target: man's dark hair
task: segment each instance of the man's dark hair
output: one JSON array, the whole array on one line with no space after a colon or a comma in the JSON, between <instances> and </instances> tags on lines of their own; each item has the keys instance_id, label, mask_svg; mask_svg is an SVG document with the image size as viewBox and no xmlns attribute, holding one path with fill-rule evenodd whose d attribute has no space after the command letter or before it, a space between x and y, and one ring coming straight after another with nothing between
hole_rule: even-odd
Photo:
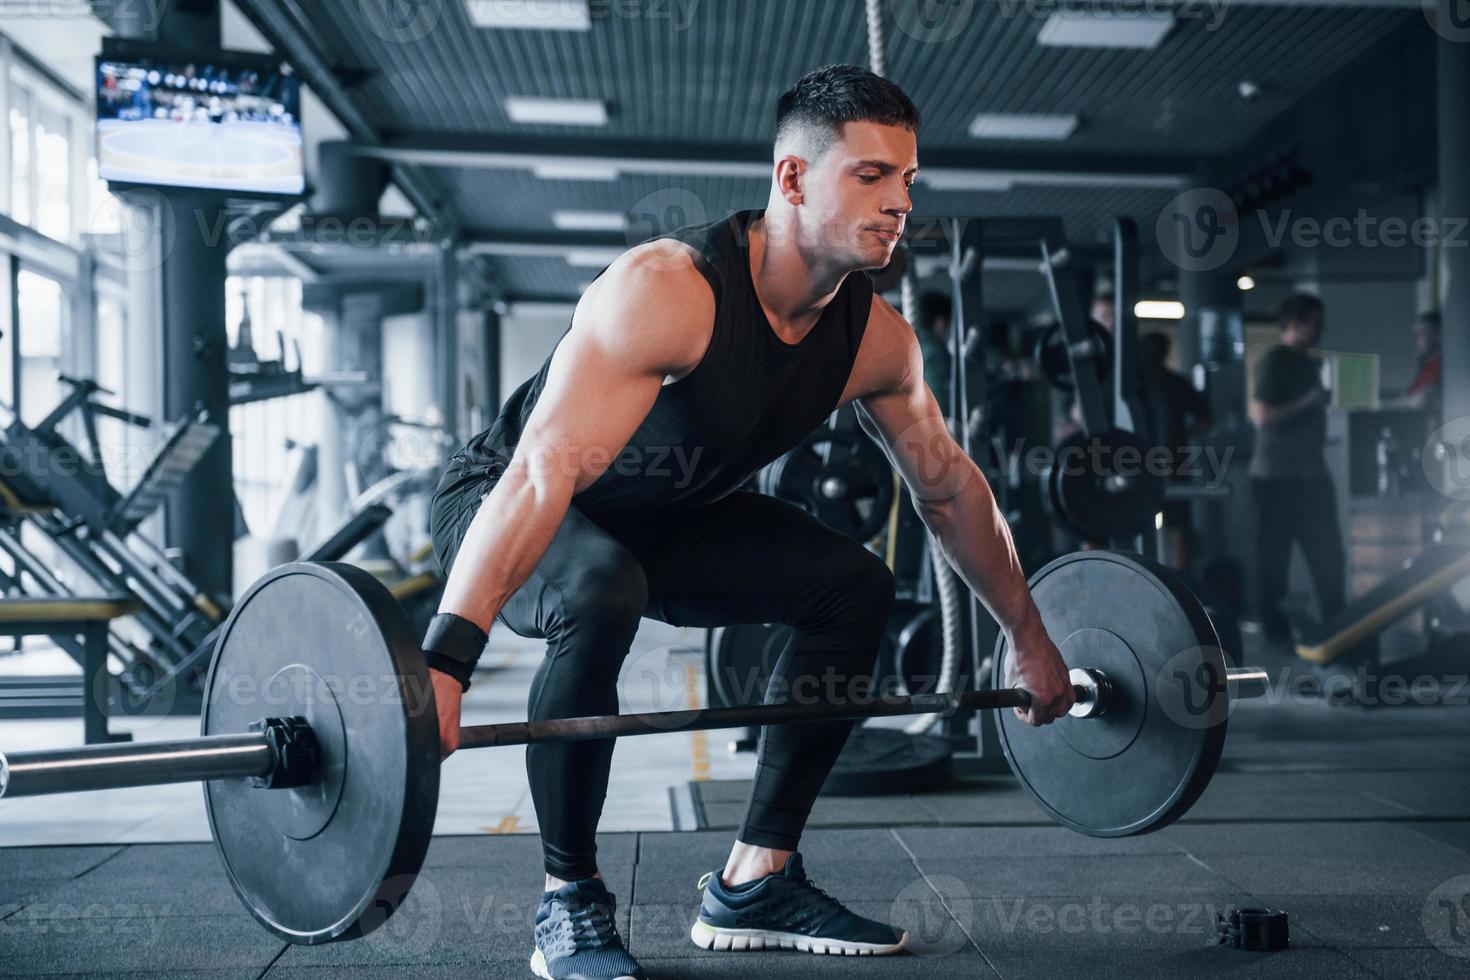
<instances>
[{"instance_id":1,"label":"man's dark hair","mask_svg":"<svg viewBox=\"0 0 1470 980\"><path fill-rule=\"evenodd\" d=\"M1320 297L1307 293L1297 293L1288 297L1282 304L1279 317L1282 328L1293 322L1305 323L1314 320L1320 322L1324 319L1325 307Z\"/></svg>"},{"instance_id":2,"label":"man's dark hair","mask_svg":"<svg viewBox=\"0 0 1470 980\"><path fill-rule=\"evenodd\" d=\"M1430 329L1436 336L1440 334L1441 330L1441 318L1439 313L1435 311L1428 311L1418 315L1418 321Z\"/></svg>"},{"instance_id":3,"label":"man's dark hair","mask_svg":"<svg viewBox=\"0 0 1470 980\"><path fill-rule=\"evenodd\" d=\"M883 125L902 126L917 133L921 123L920 111L898 85L866 69L850 65L830 65L813 71L802 78L778 99L776 119L776 143L794 139L799 141L807 158L816 161L841 138L844 126L850 122L871 122Z\"/></svg>"},{"instance_id":4,"label":"man's dark hair","mask_svg":"<svg viewBox=\"0 0 1470 980\"><path fill-rule=\"evenodd\" d=\"M952 301L950 297L942 292L930 291L921 295L918 304L918 325L923 328L932 332L936 323L940 318L949 319L952 315Z\"/></svg>"}]
</instances>

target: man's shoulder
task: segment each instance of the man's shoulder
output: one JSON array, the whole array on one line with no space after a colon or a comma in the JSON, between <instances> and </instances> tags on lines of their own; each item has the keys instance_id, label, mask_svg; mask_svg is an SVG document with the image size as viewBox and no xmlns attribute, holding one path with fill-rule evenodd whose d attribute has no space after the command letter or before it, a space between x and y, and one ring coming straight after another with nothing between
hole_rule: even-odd
<instances>
[{"instance_id":1,"label":"man's shoulder","mask_svg":"<svg viewBox=\"0 0 1470 980\"><path fill-rule=\"evenodd\" d=\"M703 266L704 260L698 251L688 243L673 239L657 239L633 247L619 256L589 288L582 301L602 305L613 302L673 300L676 304L700 301L712 295L712 288Z\"/></svg>"}]
</instances>

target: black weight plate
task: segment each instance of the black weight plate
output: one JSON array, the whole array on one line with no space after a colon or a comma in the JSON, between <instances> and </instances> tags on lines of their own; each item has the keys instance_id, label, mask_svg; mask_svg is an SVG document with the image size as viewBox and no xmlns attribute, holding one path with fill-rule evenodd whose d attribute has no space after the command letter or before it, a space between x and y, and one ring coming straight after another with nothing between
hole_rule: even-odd
<instances>
[{"instance_id":1,"label":"black weight plate","mask_svg":"<svg viewBox=\"0 0 1470 980\"><path fill-rule=\"evenodd\" d=\"M1048 483L1050 501L1062 525L1085 541L1106 541L1114 537L1146 533L1154 529L1156 517L1164 505L1166 486L1165 474L1151 469L1148 443L1132 433L1114 429L1090 436L1078 432L1061 443L1043 477Z\"/></svg>"},{"instance_id":2,"label":"black weight plate","mask_svg":"<svg viewBox=\"0 0 1470 980\"><path fill-rule=\"evenodd\" d=\"M821 427L809 435L800 445L771 464L763 480L763 489L772 495L802 507L832 528L856 540L868 541L886 525L894 494L892 469L882 451L862 432Z\"/></svg>"},{"instance_id":3,"label":"black weight plate","mask_svg":"<svg viewBox=\"0 0 1470 980\"><path fill-rule=\"evenodd\" d=\"M943 656L942 616L938 605L931 605L922 609L907 622L899 633L896 642L895 669L902 694L931 694L937 689Z\"/></svg>"},{"instance_id":4,"label":"black weight plate","mask_svg":"<svg viewBox=\"0 0 1470 980\"><path fill-rule=\"evenodd\" d=\"M243 778L205 782L204 792L212 832L232 885L254 917L272 933L296 944L315 944L365 935L393 914L422 865L437 809L439 770L437 720L420 648L396 602L381 584L361 570L342 564L296 563L273 570L243 596L223 626L205 687L201 734L241 733L262 717L308 717L323 752L320 777L302 788L273 790L256 788Z\"/></svg>"},{"instance_id":5,"label":"black weight plate","mask_svg":"<svg viewBox=\"0 0 1470 980\"><path fill-rule=\"evenodd\" d=\"M996 712L999 735L1007 760L1024 788L1050 817L1073 830L1100 838L1133 835L1157 830L1176 820L1198 799L1216 768L1224 741L1228 708L1225 663L1213 628L1202 606L1177 573L1140 556L1105 550L1064 555L1032 576L1029 586L1047 629L1069 667L1100 667L1115 688L1110 708L1098 718L1065 717L1042 728L1025 725L1010 709ZM1003 687L1010 650L1003 637L996 646L993 683Z\"/></svg>"},{"instance_id":6,"label":"black weight plate","mask_svg":"<svg viewBox=\"0 0 1470 980\"><path fill-rule=\"evenodd\" d=\"M1039 335L1032 354L1039 373L1054 388L1068 392L1075 388L1072 363L1061 325L1056 324ZM1112 359L1112 335L1099 323L1090 317L1084 320L1088 336L1092 341L1096 351L1089 359L1095 364L1100 380L1104 375Z\"/></svg>"},{"instance_id":7,"label":"black weight plate","mask_svg":"<svg viewBox=\"0 0 1470 980\"><path fill-rule=\"evenodd\" d=\"M939 788L950 780L952 747L948 739L927 735L911 735L894 728L860 727L853 730L822 788L823 795L844 796L862 796L925 792Z\"/></svg>"},{"instance_id":8,"label":"black weight plate","mask_svg":"<svg viewBox=\"0 0 1470 980\"><path fill-rule=\"evenodd\" d=\"M768 684L781 654L794 632L790 627L777 624L738 624L713 629L710 640L710 659L708 670L713 696L710 703L720 706L742 706L760 704L764 701Z\"/></svg>"}]
</instances>

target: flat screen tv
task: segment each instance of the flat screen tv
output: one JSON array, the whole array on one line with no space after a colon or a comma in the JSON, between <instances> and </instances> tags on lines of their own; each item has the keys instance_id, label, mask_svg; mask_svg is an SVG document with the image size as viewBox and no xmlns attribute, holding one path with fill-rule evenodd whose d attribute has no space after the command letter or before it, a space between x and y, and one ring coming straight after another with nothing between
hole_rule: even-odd
<instances>
[{"instance_id":1,"label":"flat screen tv","mask_svg":"<svg viewBox=\"0 0 1470 980\"><path fill-rule=\"evenodd\" d=\"M114 183L217 189L225 191L291 195L303 193L305 180L299 80L279 59L249 53L218 51L180 52L126 42L111 42L96 59L97 145L100 177Z\"/></svg>"}]
</instances>

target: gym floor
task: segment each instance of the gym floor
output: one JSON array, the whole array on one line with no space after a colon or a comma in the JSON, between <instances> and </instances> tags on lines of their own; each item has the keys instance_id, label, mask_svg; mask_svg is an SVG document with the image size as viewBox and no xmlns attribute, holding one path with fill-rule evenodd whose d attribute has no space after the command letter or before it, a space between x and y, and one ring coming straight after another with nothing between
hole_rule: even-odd
<instances>
[{"instance_id":1,"label":"gym floor","mask_svg":"<svg viewBox=\"0 0 1470 980\"><path fill-rule=\"evenodd\" d=\"M618 747L600 845L603 873L619 897L622 934L653 977L825 976L1024 977L1058 976L1447 977L1470 970L1470 941L1463 910L1470 899L1470 742L1457 707L1336 707L1282 693L1290 662L1248 638L1247 659L1273 671L1274 696L1236 706L1222 770L1186 820L1154 835L1120 840L1090 839L1050 825L1007 776L970 776L925 797L821 799L802 847L813 880L862 914L889 918L912 932L917 955L869 960L785 952L710 953L688 941L700 874L723 863L754 761L725 752L725 732L626 739ZM255 924L233 894L210 843L197 784L111 792L105 808L82 794L8 801L0 834L0 975L104 975L244 977L530 976L525 966L542 873L520 750L461 753L447 764L434 841L424 871L398 914L365 940L312 948L281 943ZM622 674L624 707L631 710L686 706L703 691L697 635L647 623ZM497 636L489 658L496 671L472 688L467 724L523 717L518 698L536 664L537 647ZM1213 946L1216 915L1231 906L1284 908L1290 916L1292 950L1271 955ZM74 736L75 723L0 725L3 738L50 745ZM140 740L189 733L187 719L138 724Z\"/></svg>"}]
</instances>

